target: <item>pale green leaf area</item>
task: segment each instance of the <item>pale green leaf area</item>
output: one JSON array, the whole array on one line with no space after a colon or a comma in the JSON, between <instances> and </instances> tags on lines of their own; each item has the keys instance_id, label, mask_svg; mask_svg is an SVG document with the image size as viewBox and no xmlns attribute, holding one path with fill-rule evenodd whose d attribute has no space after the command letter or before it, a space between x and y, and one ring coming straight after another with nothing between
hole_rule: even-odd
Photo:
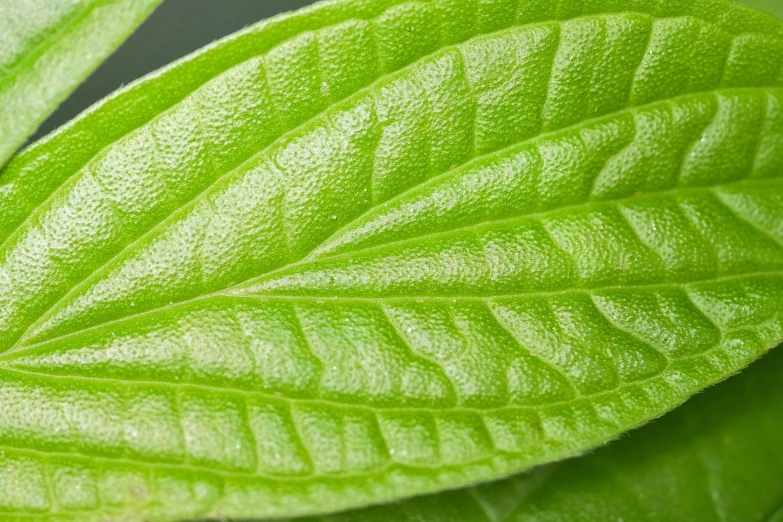
<instances>
[{"instance_id":1,"label":"pale green leaf area","mask_svg":"<svg viewBox=\"0 0 783 522\"><path fill-rule=\"evenodd\" d=\"M783 446L780 441L783 425L783 350L778 349L743 373L697 397L666 417L584 457L538 468L527 474L487 485L359 511L298 521L303 522L720 522L777 522L783 514Z\"/></svg>"},{"instance_id":2,"label":"pale green leaf area","mask_svg":"<svg viewBox=\"0 0 783 522\"><path fill-rule=\"evenodd\" d=\"M779 0L740 0L744 3L749 5L776 15L783 18L783 3Z\"/></svg>"},{"instance_id":3,"label":"pale green leaf area","mask_svg":"<svg viewBox=\"0 0 783 522\"><path fill-rule=\"evenodd\" d=\"M783 340L783 26L776 18L721 0L495 0L335 0L262 23L132 85L17 157L0 176L0 448L0 512L28 521L169 521L197 517L289 517L342 510L490 480L585 451L670 410L700 390L738 371Z\"/></svg>"},{"instance_id":4,"label":"pale green leaf area","mask_svg":"<svg viewBox=\"0 0 783 522\"><path fill-rule=\"evenodd\" d=\"M62 101L148 16L161 0L5 0L0 3L0 167L29 138Z\"/></svg>"}]
</instances>

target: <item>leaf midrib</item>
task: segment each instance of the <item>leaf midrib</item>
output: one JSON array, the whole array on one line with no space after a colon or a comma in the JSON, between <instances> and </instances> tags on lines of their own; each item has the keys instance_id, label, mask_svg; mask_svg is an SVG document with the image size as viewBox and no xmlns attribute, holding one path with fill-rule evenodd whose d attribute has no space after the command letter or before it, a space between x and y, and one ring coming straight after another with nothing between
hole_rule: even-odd
<instances>
[{"instance_id":1,"label":"leaf midrib","mask_svg":"<svg viewBox=\"0 0 783 522\"><path fill-rule=\"evenodd\" d=\"M434 413L455 412L463 412L481 414L489 414L510 411L538 411L544 409L570 405L576 402L598 398L613 394L619 390L641 385L657 378L673 363L695 359L721 349L721 342L725 337L734 333L746 331L752 327L746 326L731 328L723 328L712 323L721 334L721 340L704 350L677 357L666 356L667 365L657 374L637 380L625 382L613 388L593 393L581 393L577 390L574 398L529 406L521 405L508 405L485 408L470 407L458 404L441 408L429 406L386 406L379 404L374 404L347 402L320 397L313 398L283 395L234 387L229 387L191 382L108 377L81 375L62 375L40 371L24 370L9 364L7 355L18 355L7 353L0 355L0 371L25 376L33 376L38 379L50 379L54 381L74 381L107 383L125 386L172 388L179 390L188 389L210 392L228 393L240 397L254 397L277 401L342 408L346 407L375 413L416 412ZM763 325L777 319L774 317L755 326ZM782 271L775 275L783 275ZM47 341L44 345L55 341ZM648 346L649 342L642 340Z\"/></svg>"},{"instance_id":2,"label":"leaf midrib","mask_svg":"<svg viewBox=\"0 0 783 522\"><path fill-rule=\"evenodd\" d=\"M472 301L483 303L518 297L543 297L576 294L592 295L597 293L631 289L640 290L654 290L681 289L685 290L705 284L715 284L758 277L783 277L783 271L758 271L685 282L615 285L578 289L568 289L552 291L533 291L525 293L465 297L460 295L420 296L364 297L274 295L262 295L230 294L223 290L130 315L102 323L27 345L17 345L0 354L0 368L4 359L48 345L95 332L111 326L136 320L143 317L152 316L163 312L186 307L213 299L220 299L258 301L282 301L327 303L332 302L405 303L416 302L420 300L440 302L457 300L465 302Z\"/></svg>"}]
</instances>

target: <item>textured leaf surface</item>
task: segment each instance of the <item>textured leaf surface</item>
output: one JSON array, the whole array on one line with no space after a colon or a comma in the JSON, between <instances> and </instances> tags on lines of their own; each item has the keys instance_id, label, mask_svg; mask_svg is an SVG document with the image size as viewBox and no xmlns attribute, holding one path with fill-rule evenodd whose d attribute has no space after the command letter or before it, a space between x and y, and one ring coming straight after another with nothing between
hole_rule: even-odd
<instances>
[{"instance_id":1,"label":"textured leaf surface","mask_svg":"<svg viewBox=\"0 0 783 522\"><path fill-rule=\"evenodd\" d=\"M59 104L145 19L161 0L10 0L0 4L0 167L13 154Z\"/></svg>"},{"instance_id":2,"label":"textured leaf surface","mask_svg":"<svg viewBox=\"0 0 783 522\"><path fill-rule=\"evenodd\" d=\"M77 129L103 129L112 101L18 159L25 168L5 171L8 192L31 196L0 245L0 394L0 440L15 489L0 504L7 512L44 520L59 516L91 521L128 515L158 521L200 516L288 516L340 509L491 479L589 448L674 407L695 392L735 372L783 339L783 179L783 26L773 18L719 0L562 2L444 1L331 2L264 27L286 27L280 43L230 67L223 43L116 97L136 101L154 85L193 85L192 63L209 64L214 51L223 71L135 129L123 122L109 144L96 132L80 154ZM49 146L67 168L55 170Z\"/></svg>"},{"instance_id":3,"label":"textured leaf surface","mask_svg":"<svg viewBox=\"0 0 783 522\"><path fill-rule=\"evenodd\" d=\"M528 474L471 489L439 494L393 505L299 521L306 522L585 522L622 520L640 522L765 522L778 520L783 512L783 448L780 444L780 434L783 430L783 351L778 349L740 375L693 399L680 409L616 442L587 456L539 468Z\"/></svg>"}]
</instances>

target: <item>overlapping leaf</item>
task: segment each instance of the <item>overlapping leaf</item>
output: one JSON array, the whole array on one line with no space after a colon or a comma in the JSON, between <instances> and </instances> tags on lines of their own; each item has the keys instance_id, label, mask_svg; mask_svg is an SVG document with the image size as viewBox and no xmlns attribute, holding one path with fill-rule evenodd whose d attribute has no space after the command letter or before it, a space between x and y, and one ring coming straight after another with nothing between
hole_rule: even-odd
<instances>
[{"instance_id":1,"label":"overlapping leaf","mask_svg":"<svg viewBox=\"0 0 783 522\"><path fill-rule=\"evenodd\" d=\"M120 124L111 143L89 138L82 153L71 129L25 154L3 174L9 193L25 194L28 206L6 203L13 221L0 245L0 384L5 410L0 416L0 440L15 492L0 501L0 509L44 520L76 516L83 520L128 516L161 521L203 516L289 516L336 510L491 479L590 448L667 411L697 391L737 371L783 339L783 180L783 25L771 18L723 1L481 2L436 1L332 2L267 27L286 28L278 45L231 67L222 44L115 98L134 101L159 81L181 94L193 87L193 63L219 74L180 100L168 94L166 111ZM108 103L70 128L101 128L115 109ZM57 169L46 148L64 151Z\"/></svg>"},{"instance_id":2,"label":"overlapping leaf","mask_svg":"<svg viewBox=\"0 0 783 522\"><path fill-rule=\"evenodd\" d=\"M779 17L783 17L783 7L780 3L775 0L740 0L742 3L761 9L778 16Z\"/></svg>"},{"instance_id":3,"label":"overlapping leaf","mask_svg":"<svg viewBox=\"0 0 783 522\"><path fill-rule=\"evenodd\" d=\"M45 119L146 17L162 0L20 0L3 2L0 6L0 167L4 164Z\"/></svg>"}]
</instances>

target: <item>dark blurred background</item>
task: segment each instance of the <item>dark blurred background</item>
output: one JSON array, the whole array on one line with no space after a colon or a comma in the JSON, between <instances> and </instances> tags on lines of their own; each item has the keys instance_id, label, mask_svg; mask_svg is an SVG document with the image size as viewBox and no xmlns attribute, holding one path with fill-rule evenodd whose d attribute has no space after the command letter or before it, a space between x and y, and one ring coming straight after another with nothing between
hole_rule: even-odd
<instances>
[{"instance_id":1,"label":"dark blurred background","mask_svg":"<svg viewBox=\"0 0 783 522\"><path fill-rule=\"evenodd\" d=\"M32 140L45 135L69 120L94 103L120 87L193 51L213 41L260 20L314 3L315 0L165 0L156 11L119 50L93 74L44 124ZM742 0L748 4L762 8L783 17L783 0Z\"/></svg>"}]
</instances>

